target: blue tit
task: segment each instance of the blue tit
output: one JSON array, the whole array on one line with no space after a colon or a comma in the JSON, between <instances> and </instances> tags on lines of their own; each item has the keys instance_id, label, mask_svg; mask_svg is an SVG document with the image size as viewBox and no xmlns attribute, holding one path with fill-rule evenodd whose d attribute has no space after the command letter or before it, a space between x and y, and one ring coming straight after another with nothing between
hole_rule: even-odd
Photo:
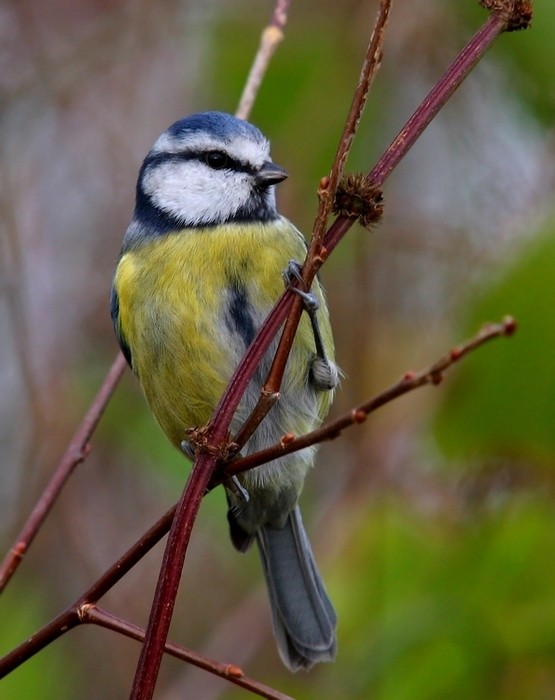
<instances>
[{"instance_id":1,"label":"blue tit","mask_svg":"<svg viewBox=\"0 0 555 700\"><path fill-rule=\"evenodd\" d=\"M254 125L224 113L208 112L190 116L174 123L158 139L143 162L138 178L134 216L126 233L114 277L111 298L112 318L121 349L139 380L153 414L170 441L179 449L190 429L207 424L227 384L265 318L283 292L283 274L291 260L303 261L306 253L305 239L292 223L277 212L274 186L286 178L286 171L271 161L269 142ZM311 668L315 663L334 659L336 651L336 615L318 572L297 504L305 477L315 458L314 446L250 470L237 477L241 485L226 485L231 539L237 550L246 551L254 539L258 545L268 589L275 637L281 658L289 669ZM317 328L304 313L283 376L280 399L242 449L243 456L276 444L285 433L304 434L319 426L328 411L338 379L328 313L321 285L315 280L312 292L319 303ZM267 352L250 383L231 424L231 435L236 434L256 404L277 346L277 339Z\"/></svg>"}]
</instances>

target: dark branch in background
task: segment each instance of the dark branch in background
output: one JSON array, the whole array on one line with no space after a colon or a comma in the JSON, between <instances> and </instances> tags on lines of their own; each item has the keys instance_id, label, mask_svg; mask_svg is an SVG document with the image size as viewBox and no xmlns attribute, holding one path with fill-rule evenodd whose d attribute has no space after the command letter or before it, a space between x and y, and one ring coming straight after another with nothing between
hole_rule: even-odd
<instances>
[{"instance_id":1,"label":"dark branch in background","mask_svg":"<svg viewBox=\"0 0 555 700\"><path fill-rule=\"evenodd\" d=\"M485 0L483 4L493 13L421 105L366 179L373 186L380 188L387 176L408 150L425 127L501 32L529 26L531 3ZM236 407L256 367L293 307L297 304L297 295L286 292L279 300L236 372L206 432L206 448L201 450L187 486L187 502L183 498L178 507L186 510L180 525L184 537L189 535L203 492L200 486L207 485L219 454L225 453L228 442L227 430ZM95 608L97 601L121 579L169 530L177 507L167 513L92 586L75 604L0 661L0 677L4 676L65 632L81 623L92 622L134 637L143 635L135 627ZM420 386L438 382L443 372L461 357L490 339L513 332L515 323L508 320L503 324L488 327L472 340L456 349L426 370L417 374L409 373L389 389L350 413L307 436L299 437L285 435L280 446L264 451L265 461L284 452L270 456L275 449L301 449L305 438L316 442L333 438L347 426L364 421L369 413L385 403ZM88 441L123 369L123 362L120 358L114 364L90 410L72 442L79 447L69 447L63 460L67 475L86 457ZM303 270L307 284L314 267L318 269L357 217L351 200L345 209L347 215L339 218L326 232L318 254L308 260ZM41 501L42 507L37 506L31 535L24 529L8 559L16 562L9 565L8 577L13 571L47 513L66 478ZM165 642L158 630L156 644L162 644L157 652L160 656L148 671L150 687L136 683L133 698L151 698ZM181 554L173 563L172 581L168 587L167 572L162 574L166 594L176 592L183 560ZM219 664L225 677L241 675L240 669ZM244 687L260 695L255 683L243 677ZM326 178L321 185L321 197L332 191ZM379 63L380 51L369 52L365 58ZM278 8L287 8L288 3L278 0L272 22L278 17ZM380 17L388 11L389 2L381 2ZM278 698L286 697L271 691L262 697ZM246 467L244 461L236 460L231 468ZM191 652L179 647L183 659ZM21 542L23 546L19 554L17 544ZM218 664L207 662L214 670ZM295 314L301 315L300 305ZM164 624L170 623L167 614ZM176 544L176 530L172 544Z\"/></svg>"},{"instance_id":2,"label":"dark branch in background","mask_svg":"<svg viewBox=\"0 0 555 700\"><path fill-rule=\"evenodd\" d=\"M532 15L532 3L519 0L482 0L481 5L490 10L489 18L462 50L431 90L367 176L367 181L372 187L381 188L386 179L407 153L428 125L457 89L502 32L529 28ZM333 250L354 223L354 218L339 217L326 233L323 243L329 254Z\"/></svg>"},{"instance_id":3,"label":"dark branch in background","mask_svg":"<svg viewBox=\"0 0 555 700\"><path fill-rule=\"evenodd\" d=\"M0 567L0 591L1 593L18 567L40 528L48 515L65 484L75 468L84 461L90 452L89 441L121 377L126 366L126 362L122 354L117 355L88 411L76 431L53 475L34 507L30 515Z\"/></svg>"}]
</instances>

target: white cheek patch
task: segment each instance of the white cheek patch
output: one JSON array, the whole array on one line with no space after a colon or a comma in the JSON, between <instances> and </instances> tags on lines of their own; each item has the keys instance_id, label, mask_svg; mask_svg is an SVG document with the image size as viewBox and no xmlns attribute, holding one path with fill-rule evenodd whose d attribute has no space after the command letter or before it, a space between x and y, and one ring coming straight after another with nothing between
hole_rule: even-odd
<instances>
[{"instance_id":1,"label":"white cheek patch","mask_svg":"<svg viewBox=\"0 0 555 700\"><path fill-rule=\"evenodd\" d=\"M142 186L144 191L158 208L190 225L223 221L233 217L250 199L251 193L248 174L212 169L202 163L192 160L186 161L170 161L157 164L144 174Z\"/></svg>"}]
</instances>

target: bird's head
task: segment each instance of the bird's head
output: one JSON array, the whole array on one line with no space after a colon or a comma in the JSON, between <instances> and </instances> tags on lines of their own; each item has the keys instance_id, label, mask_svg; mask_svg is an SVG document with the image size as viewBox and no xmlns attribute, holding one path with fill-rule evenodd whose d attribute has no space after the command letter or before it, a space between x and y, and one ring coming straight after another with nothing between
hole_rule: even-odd
<instances>
[{"instance_id":1,"label":"bird's head","mask_svg":"<svg viewBox=\"0 0 555 700\"><path fill-rule=\"evenodd\" d=\"M257 128L250 123L221 112L205 112L190 116L174 123L158 139L144 161L139 174L135 215L137 221L164 232L188 227L211 226L231 222L269 221L278 217L273 186L288 177L285 170L271 161L269 142Z\"/></svg>"}]
</instances>

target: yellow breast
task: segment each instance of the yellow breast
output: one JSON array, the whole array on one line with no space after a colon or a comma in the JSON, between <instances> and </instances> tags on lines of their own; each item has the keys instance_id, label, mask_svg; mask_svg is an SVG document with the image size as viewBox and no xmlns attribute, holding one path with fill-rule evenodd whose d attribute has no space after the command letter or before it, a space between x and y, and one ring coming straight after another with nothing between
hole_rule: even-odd
<instances>
[{"instance_id":1,"label":"yellow breast","mask_svg":"<svg viewBox=\"0 0 555 700\"><path fill-rule=\"evenodd\" d=\"M303 241L296 229L284 218L276 222L249 225L233 224L214 228L187 230L153 239L123 254L116 270L114 285L119 298L119 319L121 331L131 351L133 364L153 413L172 442L178 446L185 436L186 429L207 423L233 371L244 354L252 336L283 291L282 274L290 259L303 260L305 252ZM303 342L310 344L310 326L303 320Z\"/></svg>"}]
</instances>

